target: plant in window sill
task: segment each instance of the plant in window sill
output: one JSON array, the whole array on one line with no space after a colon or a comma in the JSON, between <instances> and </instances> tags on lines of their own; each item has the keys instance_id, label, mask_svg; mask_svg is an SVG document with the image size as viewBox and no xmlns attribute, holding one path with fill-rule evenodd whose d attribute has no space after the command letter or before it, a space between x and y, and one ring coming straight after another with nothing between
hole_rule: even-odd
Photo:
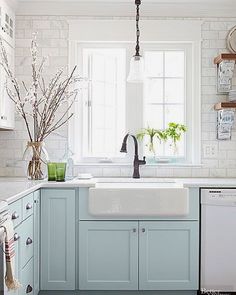
<instances>
[{"instance_id":1,"label":"plant in window sill","mask_svg":"<svg viewBox=\"0 0 236 295\"><path fill-rule=\"evenodd\" d=\"M185 125L172 122L171 121L168 125L168 128L163 131L165 139L165 141L169 139L172 141L171 145L173 148L174 153L175 155L178 154L178 143L181 139L184 132L185 133L187 131L187 127Z\"/></svg>"},{"instance_id":2,"label":"plant in window sill","mask_svg":"<svg viewBox=\"0 0 236 295\"><path fill-rule=\"evenodd\" d=\"M151 159L150 158L150 162L156 162L156 155L155 142L155 138L157 138L161 143L162 139L163 141L167 140L166 133L160 130L148 127L138 131L140 132L136 135L137 139L143 141L144 137L148 137L149 140L147 144L146 145L148 148L149 152L153 155Z\"/></svg>"}]
</instances>

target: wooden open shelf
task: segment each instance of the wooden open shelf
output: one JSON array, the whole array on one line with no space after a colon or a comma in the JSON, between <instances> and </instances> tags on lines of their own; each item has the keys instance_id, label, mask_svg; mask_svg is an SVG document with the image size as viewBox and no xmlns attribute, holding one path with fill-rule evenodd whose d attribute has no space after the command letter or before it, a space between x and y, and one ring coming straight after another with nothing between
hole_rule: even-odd
<instances>
[{"instance_id":1,"label":"wooden open shelf","mask_svg":"<svg viewBox=\"0 0 236 295\"><path fill-rule=\"evenodd\" d=\"M236 62L236 54L228 53L223 53L221 54L214 59L214 63L217 64L218 64L225 60L235 60Z\"/></svg>"},{"instance_id":2,"label":"wooden open shelf","mask_svg":"<svg viewBox=\"0 0 236 295\"><path fill-rule=\"evenodd\" d=\"M214 108L216 110L220 110L230 108L236 108L236 102L220 102L216 104L215 103Z\"/></svg>"}]
</instances>

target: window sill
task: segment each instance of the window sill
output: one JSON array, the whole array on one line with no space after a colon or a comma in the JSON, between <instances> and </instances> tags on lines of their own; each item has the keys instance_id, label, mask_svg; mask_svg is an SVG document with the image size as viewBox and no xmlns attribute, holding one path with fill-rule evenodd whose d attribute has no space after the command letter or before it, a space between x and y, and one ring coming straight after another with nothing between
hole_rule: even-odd
<instances>
[{"instance_id":1,"label":"window sill","mask_svg":"<svg viewBox=\"0 0 236 295\"><path fill-rule=\"evenodd\" d=\"M199 164L183 163L148 163L144 166L141 167L146 167L153 168L158 167L179 168L202 168L203 166L203 164ZM132 163L87 163L83 162L79 163L75 163L75 166L101 167L131 167L133 166Z\"/></svg>"}]
</instances>

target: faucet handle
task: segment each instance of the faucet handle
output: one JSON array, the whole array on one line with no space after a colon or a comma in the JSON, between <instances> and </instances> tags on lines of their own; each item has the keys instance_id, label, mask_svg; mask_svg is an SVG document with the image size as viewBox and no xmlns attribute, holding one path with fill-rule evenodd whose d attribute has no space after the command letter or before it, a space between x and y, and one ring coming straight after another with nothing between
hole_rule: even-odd
<instances>
[{"instance_id":1,"label":"faucet handle","mask_svg":"<svg viewBox=\"0 0 236 295\"><path fill-rule=\"evenodd\" d=\"M146 157L144 155L143 160L139 160L138 163L139 161L139 165L145 165L146 163Z\"/></svg>"}]
</instances>

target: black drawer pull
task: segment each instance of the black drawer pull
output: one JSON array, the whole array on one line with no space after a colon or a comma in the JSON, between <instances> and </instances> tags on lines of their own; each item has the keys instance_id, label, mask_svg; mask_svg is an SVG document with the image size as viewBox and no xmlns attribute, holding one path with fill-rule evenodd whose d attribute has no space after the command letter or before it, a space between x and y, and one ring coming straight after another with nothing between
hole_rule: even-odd
<instances>
[{"instance_id":1,"label":"black drawer pull","mask_svg":"<svg viewBox=\"0 0 236 295\"><path fill-rule=\"evenodd\" d=\"M12 220L18 219L19 217L19 215L16 211L12 213Z\"/></svg>"},{"instance_id":2,"label":"black drawer pull","mask_svg":"<svg viewBox=\"0 0 236 295\"><path fill-rule=\"evenodd\" d=\"M20 237L16 232L14 235L14 241L18 241L20 238Z\"/></svg>"},{"instance_id":3,"label":"black drawer pull","mask_svg":"<svg viewBox=\"0 0 236 295\"><path fill-rule=\"evenodd\" d=\"M28 203L26 206L26 210L28 210L32 209L32 204Z\"/></svg>"},{"instance_id":4,"label":"black drawer pull","mask_svg":"<svg viewBox=\"0 0 236 295\"><path fill-rule=\"evenodd\" d=\"M28 237L26 241L26 245L29 245L33 243L33 240L32 239Z\"/></svg>"},{"instance_id":5,"label":"black drawer pull","mask_svg":"<svg viewBox=\"0 0 236 295\"><path fill-rule=\"evenodd\" d=\"M32 286L30 285L28 285L26 289L26 293L31 293L33 290Z\"/></svg>"}]
</instances>

